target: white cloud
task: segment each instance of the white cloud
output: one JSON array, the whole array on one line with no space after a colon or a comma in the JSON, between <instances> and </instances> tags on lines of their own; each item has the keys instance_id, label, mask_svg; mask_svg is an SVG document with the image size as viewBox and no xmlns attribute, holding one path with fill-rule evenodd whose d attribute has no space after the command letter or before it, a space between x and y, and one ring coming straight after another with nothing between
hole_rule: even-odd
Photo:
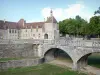
<instances>
[{"instance_id":1,"label":"white cloud","mask_svg":"<svg viewBox=\"0 0 100 75\"><path fill-rule=\"evenodd\" d=\"M57 20L62 20L67 18L74 18L76 15L80 15L82 18L84 18L85 20L89 20L89 19L92 16L92 13L90 13L89 11L87 11L88 9L86 7L83 3L76 3L76 4L71 4L71 5L68 5L68 7L67 8L55 8L55 9L53 9L53 14ZM44 18L47 18L48 16L50 16L50 11L51 10L50 7L47 7L42 9L42 15ZM87 10L86 10L87 9Z\"/></svg>"},{"instance_id":2,"label":"white cloud","mask_svg":"<svg viewBox=\"0 0 100 75\"><path fill-rule=\"evenodd\" d=\"M84 8L84 5L80 4L71 4L73 5L68 5L68 7L69 8L65 9L65 13L67 13L67 14L68 19L70 17L75 17L75 16L80 14Z\"/></svg>"}]
</instances>

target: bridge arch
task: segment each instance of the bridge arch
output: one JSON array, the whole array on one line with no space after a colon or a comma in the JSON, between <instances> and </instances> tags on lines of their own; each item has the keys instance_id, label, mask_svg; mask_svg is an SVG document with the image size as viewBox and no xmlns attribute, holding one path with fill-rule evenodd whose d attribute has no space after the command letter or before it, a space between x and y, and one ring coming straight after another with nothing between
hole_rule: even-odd
<instances>
[{"instance_id":1,"label":"bridge arch","mask_svg":"<svg viewBox=\"0 0 100 75\"><path fill-rule=\"evenodd\" d=\"M88 64L88 57L92 54L96 53L100 53L100 52L91 52L86 54L82 56L81 56L77 62L77 66L79 70L80 69L86 67Z\"/></svg>"},{"instance_id":2,"label":"bridge arch","mask_svg":"<svg viewBox=\"0 0 100 75\"><path fill-rule=\"evenodd\" d=\"M54 60L57 56L58 56L60 55L56 53L60 51L63 52L67 55L68 55L68 56L72 61L73 63L73 60L70 54L66 52L66 50L59 48L55 48L57 47L53 48L50 48L44 52L44 59L46 62Z\"/></svg>"}]
</instances>

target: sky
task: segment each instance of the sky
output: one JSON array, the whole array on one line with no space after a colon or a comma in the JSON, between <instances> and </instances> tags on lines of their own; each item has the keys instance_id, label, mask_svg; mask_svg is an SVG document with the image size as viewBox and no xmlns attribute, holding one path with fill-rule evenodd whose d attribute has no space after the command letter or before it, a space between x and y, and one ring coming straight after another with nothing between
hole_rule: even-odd
<instances>
[{"instance_id":1,"label":"sky","mask_svg":"<svg viewBox=\"0 0 100 75\"><path fill-rule=\"evenodd\" d=\"M90 17L92 17L94 13L94 11L98 9L99 6L100 8L100 0L0 0L0 20L4 20L4 19L8 21L18 22L19 20L23 18L25 20L27 21L25 22L35 22L47 20L46 19L49 15L50 17L50 12L51 8L53 11L53 13L54 17L58 20L56 21L60 21L68 18L75 18L76 15L78 15L85 19L85 20L89 21Z\"/></svg>"}]
</instances>

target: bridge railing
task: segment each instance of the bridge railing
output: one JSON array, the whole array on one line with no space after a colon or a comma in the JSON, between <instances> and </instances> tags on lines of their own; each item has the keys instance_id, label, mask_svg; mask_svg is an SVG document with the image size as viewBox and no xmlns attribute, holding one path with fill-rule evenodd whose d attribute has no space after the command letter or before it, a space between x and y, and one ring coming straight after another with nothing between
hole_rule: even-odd
<instances>
[{"instance_id":1,"label":"bridge railing","mask_svg":"<svg viewBox=\"0 0 100 75\"><path fill-rule=\"evenodd\" d=\"M93 41L92 46L95 47L100 47L100 41Z\"/></svg>"},{"instance_id":2,"label":"bridge railing","mask_svg":"<svg viewBox=\"0 0 100 75\"><path fill-rule=\"evenodd\" d=\"M58 45L63 46L70 46L83 47L98 47L99 49L100 45L100 41L88 40L78 40L66 39L52 40L46 40L32 39L25 39L11 40L6 40L0 39L0 44L25 44L23 43L32 44L41 44L54 45L54 44L60 46Z\"/></svg>"},{"instance_id":3,"label":"bridge railing","mask_svg":"<svg viewBox=\"0 0 100 75\"><path fill-rule=\"evenodd\" d=\"M35 39L36 40L28 39L24 39L12 40L5 40L1 39L3 40L0 39L0 44L26 44L24 43L31 44L39 44L43 43L43 40L39 40Z\"/></svg>"}]
</instances>

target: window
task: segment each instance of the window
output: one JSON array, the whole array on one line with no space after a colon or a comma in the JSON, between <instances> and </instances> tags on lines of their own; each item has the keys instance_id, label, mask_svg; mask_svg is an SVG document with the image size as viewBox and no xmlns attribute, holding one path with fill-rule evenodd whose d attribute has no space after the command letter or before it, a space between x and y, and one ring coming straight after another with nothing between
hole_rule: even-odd
<instances>
[{"instance_id":1,"label":"window","mask_svg":"<svg viewBox=\"0 0 100 75\"><path fill-rule=\"evenodd\" d=\"M12 29L12 33L14 33L14 29Z\"/></svg>"},{"instance_id":2,"label":"window","mask_svg":"<svg viewBox=\"0 0 100 75\"><path fill-rule=\"evenodd\" d=\"M9 33L11 33L11 29L9 29Z\"/></svg>"},{"instance_id":3,"label":"window","mask_svg":"<svg viewBox=\"0 0 100 75\"><path fill-rule=\"evenodd\" d=\"M40 39L40 34L38 36Z\"/></svg>"},{"instance_id":4,"label":"window","mask_svg":"<svg viewBox=\"0 0 100 75\"><path fill-rule=\"evenodd\" d=\"M16 34L16 30L15 28L15 32Z\"/></svg>"},{"instance_id":5,"label":"window","mask_svg":"<svg viewBox=\"0 0 100 75\"><path fill-rule=\"evenodd\" d=\"M48 39L48 34L45 34L44 37L44 39Z\"/></svg>"}]
</instances>

